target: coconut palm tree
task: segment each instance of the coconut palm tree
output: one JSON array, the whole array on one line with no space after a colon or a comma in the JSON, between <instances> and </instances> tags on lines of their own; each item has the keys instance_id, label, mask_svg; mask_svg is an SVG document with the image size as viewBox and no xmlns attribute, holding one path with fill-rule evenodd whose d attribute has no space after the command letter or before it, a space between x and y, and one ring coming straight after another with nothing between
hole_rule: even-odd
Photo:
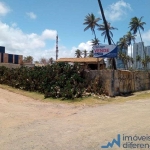
<instances>
[{"instance_id":1,"label":"coconut palm tree","mask_svg":"<svg viewBox=\"0 0 150 150\"><path fill-rule=\"evenodd\" d=\"M86 21L82 24L87 25L85 29L83 30L85 31L89 29L91 29L91 30L94 35L96 40L96 38L95 27L98 26L98 21L102 19L98 18L96 18L94 14L93 13L89 14L86 16L85 17L84 21Z\"/></svg>"},{"instance_id":2,"label":"coconut palm tree","mask_svg":"<svg viewBox=\"0 0 150 150\"><path fill-rule=\"evenodd\" d=\"M131 63L130 65L131 59L132 58L128 55L126 55L127 65L127 69L131 68Z\"/></svg>"},{"instance_id":3,"label":"coconut palm tree","mask_svg":"<svg viewBox=\"0 0 150 150\"><path fill-rule=\"evenodd\" d=\"M136 57L136 69L137 67L137 62L141 62L141 57L142 56L138 55Z\"/></svg>"},{"instance_id":4,"label":"coconut palm tree","mask_svg":"<svg viewBox=\"0 0 150 150\"><path fill-rule=\"evenodd\" d=\"M100 43L100 40L97 38L93 39L92 38L91 44L92 42L92 46L97 45L101 44Z\"/></svg>"},{"instance_id":5,"label":"coconut palm tree","mask_svg":"<svg viewBox=\"0 0 150 150\"><path fill-rule=\"evenodd\" d=\"M107 24L107 23L103 9L102 5L101 0L98 0L98 2L101 13L105 27L106 31L107 38L108 40L108 44L111 45L111 38L109 34L109 30ZM112 58L112 65L113 69L117 70L115 69L117 69L115 60L116 59Z\"/></svg>"},{"instance_id":6,"label":"coconut palm tree","mask_svg":"<svg viewBox=\"0 0 150 150\"><path fill-rule=\"evenodd\" d=\"M134 60L131 56L130 60L133 67L134 61Z\"/></svg>"},{"instance_id":7,"label":"coconut palm tree","mask_svg":"<svg viewBox=\"0 0 150 150\"><path fill-rule=\"evenodd\" d=\"M146 59L147 64L150 63L150 56L148 55L147 54Z\"/></svg>"},{"instance_id":8,"label":"coconut palm tree","mask_svg":"<svg viewBox=\"0 0 150 150\"><path fill-rule=\"evenodd\" d=\"M118 54L118 56L123 62L125 70L126 69L128 68L127 63L127 58L126 54L120 51Z\"/></svg>"},{"instance_id":9,"label":"coconut palm tree","mask_svg":"<svg viewBox=\"0 0 150 150\"><path fill-rule=\"evenodd\" d=\"M108 44L111 45L111 39L109 34L109 30L107 24L107 23L103 9L102 5L101 0L98 0L98 2L100 9L103 20L105 26L107 38L108 40Z\"/></svg>"},{"instance_id":10,"label":"coconut palm tree","mask_svg":"<svg viewBox=\"0 0 150 150\"><path fill-rule=\"evenodd\" d=\"M93 51L92 49L89 53L89 56L87 57L93 57Z\"/></svg>"},{"instance_id":11,"label":"coconut palm tree","mask_svg":"<svg viewBox=\"0 0 150 150\"><path fill-rule=\"evenodd\" d=\"M132 56L132 40L135 44L135 37L136 35L131 33L130 30L128 33L127 31L126 37L129 47L131 44L131 58Z\"/></svg>"},{"instance_id":12,"label":"coconut palm tree","mask_svg":"<svg viewBox=\"0 0 150 150\"><path fill-rule=\"evenodd\" d=\"M143 50L146 58L146 53L144 49L144 45L142 39L140 28L142 30L144 30L144 27L143 26L147 23L143 22L142 21L143 17L140 18L134 17L132 18L131 19L131 20L129 24L130 31L132 31L134 35L135 34L138 32L139 32L139 33L143 47Z\"/></svg>"},{"instance_id":13,"label":"coconut palm tree","mask_svg":"<svg viewBox=\"0 0 150 150\"><path fill-rule=\"evenodd\" d=\"M127 49L128 45L128 42L125 35L123 37L119 39L118 46L119 46L121 50L126 49Z\"/></svg>"},{"instance_id":14,"label":"coconut palm tree","mask_svg":"<svg viewBox=\"0 0 150 150\"><path fill-rule=\"evenodd\" d=\"M150 60L150 56L146 55L145 59L140 59L141 62L145 70L146 68L147 70L147 65L149 64Z\"/></svg>"},{"instance_id":15,"label":"coconut palm tree","mask_svg":"<svg viewBox=\"0 0 150 150\"><path fill-rule=\"evenodd\" d=\"M104 23L100 25L99 26L98 30L102 31L101 35L104 36L104 43L107 37L105 25ZM109 35L110 35L112 41L113 34L111 30L119 30L116 28L111 26L111 24L107 22L107 27L109 31Z\"/></svg>"},{"instance_id":16,"label":"coconut palm tree","mask_svg":"<svg viewBox=\"0 0 150 150\"><path fill-rule=\"evenodd\" d=\"M144 68L146 69L147 63L146 59L141 59L141 62Z\"/></svg>"},{"instance_id":17,"label":"coconut palm tree","mask_svg":"<svg viewBox=\"0 0 150 150\"><path fill-rule=\"evenodd\" d=\"M75 55L77 58L81 58L82 56L82 51L78 49L75 51Z\"/></svg>"},{"instance_id":18,"label":"coconut palm tree","mask_svg":"<svg viewBox=\"0 0 150 150\"><path fill-rule=\"evenodd\" d=\"M88 53L87 50L84 50L83 53L82 53L84 58L86 58Z\"/></svg>"}]
</instances>

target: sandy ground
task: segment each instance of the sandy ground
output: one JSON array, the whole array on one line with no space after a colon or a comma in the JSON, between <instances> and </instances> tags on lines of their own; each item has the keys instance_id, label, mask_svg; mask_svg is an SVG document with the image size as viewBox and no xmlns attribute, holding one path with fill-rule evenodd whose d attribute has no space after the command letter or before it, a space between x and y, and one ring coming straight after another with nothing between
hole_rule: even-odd
<instances>
[{"instance_id":1,"label":"sandy ground","mask_svg":"<svg viewBox=\"0 0 150 150\"><path fill-rule=\"evenodd\" d=\"M150 99L145 100L131 101L115 104L109 104L101 106L88 107L82 106L76 106L64 104L57 104L47 103L39 101L17 94L10 92L6 90L0 89L0 150L100 150L102 145L106 145L108 141L111 142L113 138L117 139L117 135L120 134L122 139L123 134L132 136L136 135L141 136L150 134ZM116 144L114 148L108 148L112 150L123 149L122 147L118 148ZM147 142L150 144L150 141Z\"/></svg>"}]
</instances>

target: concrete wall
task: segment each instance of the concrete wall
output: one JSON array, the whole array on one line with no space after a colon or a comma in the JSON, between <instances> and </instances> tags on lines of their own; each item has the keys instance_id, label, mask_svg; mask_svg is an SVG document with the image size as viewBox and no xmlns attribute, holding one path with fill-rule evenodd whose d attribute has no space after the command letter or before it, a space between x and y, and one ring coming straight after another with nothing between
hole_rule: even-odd
<instances>
[{"instance_id":1,"label":"concrete wall","mask_svg":"<svg viewBox=\"0 0 150 150\"><path fill-rule=\"evenodd\" d=\"M36 65L34 64L28 63L24 63L23 66L26 67L34 67Z\"/></svg>"},{"instance_id":2,"label":"concrete wall","mask_svg":"<svg viewBox=\"0 0 150 150\"><path fill-rule=\"evenodd\" d=\"M101 70L99 71L95 70L91 70L91 71L86 73L86 77L90 80L89 81L94 79L96 76L100 76L100 78L102 78L104 88L105 88L109 96L114 96L118 95L122 93L129 93L137 91L147 90L150 89L150 73L143 71L137 71L133 72L124 70L115 70L117 71L109 70Z\"/></svg>"},{"instance_id":3,"label":"concrete wall","mask_svg":"<svg viewBox=\"0 0 150 150\"><path fill-rule=\"evenodd\" d=\"M0 66L4 66L8 68L16 68L20 67L20 64L16 64L8 63L0 63Z\"/></svg>"}]
</instances>

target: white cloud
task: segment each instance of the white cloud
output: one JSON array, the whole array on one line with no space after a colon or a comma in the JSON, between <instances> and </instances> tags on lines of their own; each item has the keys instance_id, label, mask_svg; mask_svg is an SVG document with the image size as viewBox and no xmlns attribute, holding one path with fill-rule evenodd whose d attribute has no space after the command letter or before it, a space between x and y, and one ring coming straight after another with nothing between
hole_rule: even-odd
<instances>
[{"instance_id":1,"label":"white cloud","mask_svg":"<svg viewBox=\"0 0 150 150\"><path fill-rule=\"evenodd\" d=\"M55 41L54 42L51 49L47 50L46 47L46 38L43 38L43 32L41 35L35 34L37 33L33 33L27 34L25 33L20 29L15 26L12 25L10 26L4 23L0 22L0 29L1 33L0 40L0 46L5 46L6 48L6 53L10 53L23 55L25 56L30 55L34 57L35 59L36 60L40 58L41 56L45 57L44 56L50 57L51 53L53 53L54 49ZM56 38L56 34L53 34L58 32L54 30L52 30L46 29L50 32L47 33L49 33L47 38L49 38L52 40ZM50 34L51 32L51 36Z\"/></svg>"},{"instance_id":2,"label":"white cloud","mask_svg":"<svg viewBox=\"0 0 150 150\"><path fill-rule=\"evenodd\" d=\"M11 26L13 27L17 27L17 23L12 23Z\"/></svg>"},{"instance_id":3,"label":"white cloud","mask_svg":"<svg viewBox=\"0 0 150 150\"><path fill-rule=\"evenodd\" d=\"M49 59L47 58L53 57L55 60L56 56L56 52L55 54L56 49L55 45L55 41L57 33L57 31L55 30L46 29L40 34L33 33L27 34L23 32L20 28L18 28L16 24L11 24L9 27L9 25L2 22L0 22L0 29L1 33L0 40L0 46L5 46L6 52L6 53L23 55L24 56L33 56L34 60L38 60L43 57ZM86 41L88 42L83 42L78 44L80 45L72 47L70 50L65 47L66 46L60 45L59 44L59 49L58 58L60 58L67 57L65 58L71 57L75 57L75 52L77 49L90 51L92 48L91 43L90 41ZM50 48L47 48L46 41L48 39L54 42Z\"/></svg>"},{"instance_id":4,"label":"white cloud","mask_svg":"<svg viewBox=\"0 0 150 150\"><path fill-rule=\"evenodd\" d=\"M127 3L123 0L121 0L117 2L112 4L105 10L105 14L108 19L108 20L112 21L121 20L123 17L124 19L124 17L127 13L127 11L131 11L132 9L129 3Z\"/></svg>"},{"instance_id":5,"label":"white cloud","mask_svg":"<svg viewBox=\"0 0 150 150\"><path fill-rule=\"evenodd\" d=\"M59 49L58 58L74 58L75 56L75 51L78 49L82 50L80 51L87 50L88 52L92 49L91 42L92 41L86 41L88 42L83 43L85 42L79 43L79 45L78 46L74 46L70 49L72 50L68 50L65 46L59 46ZM55 49L54 47L53 51L54 57L55 55Z\"/></svg>"},{"instance_id":6,"label":"white cloud","mask_svg":"<svg viewBox=\"0 0 150 150\"><path fill-rule=\"evenodd\" d=\"M78 49L83 50L85 50L90 51L92 48L91 41L86 41L88 42L84 43L83 42L79 44Z\"/></svg>"},{"instance_id":7,"label":"white cloud","mask_svg":"<svg viewBox=\"0 0 150 150\"><path fill-rule=\"evenodd\" d=\"M5 3L1 2L0 2L0 16L5 16L9 11L10 13L10 9Z\"/></svg>"},{"instance_id":8,"label":"white cloud","mask_svg":"<svg viewBox=\"0 0 150 150\"><path fill-rule=\"evenodd\" d=\"M36 19L37 17L35 13L31 12L27 12L26 14L31 18L29 19Z\"/></svg>"},{"instance_id":9,"label":"white cloud","mask_svg":"<svg viewBox=\"0 0 150 150\"><path fill-rule=\"evenodd\" d=\"M44 40L47 39L54 39L52 40L56 39L57 32L54 30L45 29L42 33L42 37Z\"/></svg>"},{"instance_id":10,"label":"white cloud","mask_svg":"<svg viewBox=\"0 0 150 150\"><path fill-rule=\"evenodd\" d=\"M143 42L144 40L145 45L150 46L150 30L148 30L148 31L143 33L142 36Z\"/></svg>"}]
</instances>

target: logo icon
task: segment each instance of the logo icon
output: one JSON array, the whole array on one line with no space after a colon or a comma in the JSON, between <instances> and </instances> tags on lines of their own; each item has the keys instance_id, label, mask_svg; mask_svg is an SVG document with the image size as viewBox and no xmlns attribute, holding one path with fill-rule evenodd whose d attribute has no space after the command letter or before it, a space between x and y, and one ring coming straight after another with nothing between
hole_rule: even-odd
<instances>
[{"instance_id":1,"label":"logo icon","mask_svg":"<svg viewBox=\"0 0 150 150\"><path fill-rule=\"evenodd\" d=\"M107 148L111 147L111 149L114 145L115 143L119 148L120 146L120 134L117 135L117 140L115 139L112 140L112 142L108 142L107 145L101 146L101 148Z\"/></svg>"}]
</instances>

